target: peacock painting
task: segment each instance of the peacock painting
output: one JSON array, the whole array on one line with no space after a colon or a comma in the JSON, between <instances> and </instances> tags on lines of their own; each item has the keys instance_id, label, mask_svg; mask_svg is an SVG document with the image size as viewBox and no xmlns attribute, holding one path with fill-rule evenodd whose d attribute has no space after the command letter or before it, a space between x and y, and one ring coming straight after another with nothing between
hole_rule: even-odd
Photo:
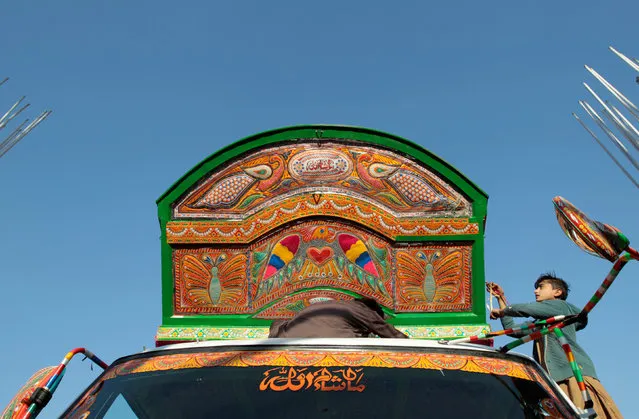
<instances>
[{"instance_id":1,"label":"peacock painting","mask_svg":"<svg viewBox=\"0 0 639 419\"><path fill-rule=\"evenodd\" d=\"M404 168L401 164L396 163L394 164L377 161L369 154L365 153L358 156L356 166L358 177L373 189L378 191L378 195L383 197L392 198L383 192L390 188L398 193L406 204L410 206L435 207L455 208L459 202L452 202L440 188L436 187L434 183L426 179L420 175Z\"/></svg>"},{"instance_id":2,"label":"peacock painting","mask_svg":"<svg viewBox=\"0 0 639 419\"><path fill-rule=\"evenodd\" d=\"M266 191L275 185L281 178L285 170L285 162L281 156L274 155L269 157L269 164L261 164L242 168L242 172L232 174L221 179L216 182L198 199L190 206L193 208L227 208L236 204L244 195L247 191L257 183L257 187L258 191Z\"/></svg>"}]
</instances>

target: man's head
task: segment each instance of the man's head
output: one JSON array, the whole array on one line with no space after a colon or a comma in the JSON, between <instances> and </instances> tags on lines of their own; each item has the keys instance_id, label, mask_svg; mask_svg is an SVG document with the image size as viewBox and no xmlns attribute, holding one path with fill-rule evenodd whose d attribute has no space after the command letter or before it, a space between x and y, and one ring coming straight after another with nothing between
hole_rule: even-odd
<instances>
[{"instance_id":1,"label":"man's head","mask_svg":"<svg viewBox=\"0 0 639 419\"><path fill-rule=\"evenodd\" d=\"M540 302L541 301L552 300L557 299L566 300L569 292L569 285L563 279L559 278L552 272L548 272L539 276L535 283L535 291L536 301Z\"/></svg>"},{"instance_id":2,"label":"man's head","mask_svg":"<svg viewBox=\"0 0 639 419\"><path fill-rule=\"evenodd\" d=\"M380 305L376 300L368 297L360 297L355 299L355 301L358 301L377 313L380 317L384 318L384 313L381 306Z\"/></svg>"}]
</instances>

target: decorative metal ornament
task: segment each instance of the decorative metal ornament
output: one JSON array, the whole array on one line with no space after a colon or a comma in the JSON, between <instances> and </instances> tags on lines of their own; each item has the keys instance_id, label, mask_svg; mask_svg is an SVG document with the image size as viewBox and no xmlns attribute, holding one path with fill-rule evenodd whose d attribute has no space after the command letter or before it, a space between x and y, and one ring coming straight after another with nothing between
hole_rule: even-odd
<instances>
[{"instance_id":1,"label":"decorative metal ornament","mask_svg":"<svg viewBox=\"0 0 639 419\"><path fill-rule=\"evenodd\" d=\"M612 262L616 261L619 255L629 247L629 240L615 227L592 220L567 200L559 196L553 199L554 204L557 217L560 226L566 235L578 246L588 253L604 258Z\"/></svg>"}]
</instances>

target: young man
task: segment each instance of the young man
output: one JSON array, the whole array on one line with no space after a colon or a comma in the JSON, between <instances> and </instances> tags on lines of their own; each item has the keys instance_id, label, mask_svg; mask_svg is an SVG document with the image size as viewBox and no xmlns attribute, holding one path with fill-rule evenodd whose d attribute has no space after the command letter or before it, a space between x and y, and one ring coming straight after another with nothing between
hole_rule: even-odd
<instances>
[{"instance_id":1,"label":"young man","mask_svg":"<svg viewBox=\"0 0 639 419\"><path fill-rule=\"evenodd\" d=\"M537 320L545 319L553 316L577 314L582 310L566 301L569 291L569 286L565 281L557 277L552 273L546 273L539 276L535 283L535 292L536 302L508 305L502 287L494 283L486 283L486 289L496 296L500 308L491 310L490 319L500 319L504 329L516 326L512 317L531 317ZM579 408L584 408L584 402L570 366L557 337L551 333L534 342L533 358L544 367L561 388ZM587 319L562 328L562 330L572 349L576 361L580 367L587 388L593 401L595 410L599 418L622 418L617 406L598 380L592 360L577 342L576 332L586 327Z\"/></svg>"},{"instance_id":2,"label":"young man","mask_svg":"<svg viewBox=\"0 0 639 419\"><path fill-rule=\"evenodd\" d=\"M407 336L385 321L382 309L378 302L371 298L362 297L353 300L345 301L332 300L313 304L305 308L295 315L292 319L275 321L270 325L269 338L344 338L367 337L371 334L384 338L407 338Z\"/></svg>"}]
</instances>

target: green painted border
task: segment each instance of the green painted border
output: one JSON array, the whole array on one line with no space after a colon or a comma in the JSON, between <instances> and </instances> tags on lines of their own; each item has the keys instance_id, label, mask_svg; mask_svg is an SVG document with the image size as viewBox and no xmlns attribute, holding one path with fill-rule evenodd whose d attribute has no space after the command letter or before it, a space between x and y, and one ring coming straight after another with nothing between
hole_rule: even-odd
<instances>
[{"instance_id":1,"label":"green painted border","mask_svg":"<svg viewBox=\"0 0 639 419\"><path fill-rule=\"evenodd\" d=\"M156 337L156 341L161 342L199 341L214 340L228 340L268 338L269 327L204 327L159 327ZM456 324L447 326L425 326L411 327L398 326L399 330L407 334L410 338L419 339L454 339L488 333L492 330L488 324L466 325L460 325Z\"/></svg>"},{"instance_id":2,"label":"green painted border","mask_svg":"<svg viewBox=\"0 0 639 419\"><path fill-rule=\"evenodd\" d=\"M171 220L173 203L177 200L203 177L221 165L244 154L269 146L289 143L298 138L337 138L385 148L400 153L436 172L465 195L473 204L473 216L468 220L479 224L479 234L454 236L399 237L398 241L417 243L439 242L446 241L458 243L464 241L473 245L472 260L472 311L461 313L398 313L393 320L394 324L409 326L440 326L457 324L476 325L485 323L486 317L484 305L484 223L487 211L488 195L459 171L439 157L409 140L390 134L366 128L328 125L302 125L271 130L244 138L217 151L199 163L172 185L157 201L161 235L162 285L162 326L169 326L253 326L257 327L269 325L271 320L253 319L250 314L236 315L216 315L212 316L200 315L189 316L179 315L173 316L173 284L172 247L167 243L166 230L166 223Z\"/></svg>"}]
</instances>

